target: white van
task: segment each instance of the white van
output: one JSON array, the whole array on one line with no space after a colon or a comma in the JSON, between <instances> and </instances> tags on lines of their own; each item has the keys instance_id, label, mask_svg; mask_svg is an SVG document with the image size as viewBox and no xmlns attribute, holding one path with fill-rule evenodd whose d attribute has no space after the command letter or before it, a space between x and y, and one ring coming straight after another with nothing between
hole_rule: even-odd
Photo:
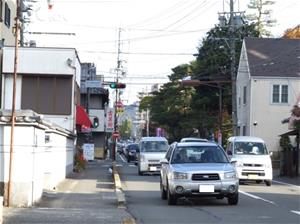
<instances>
[{"instance_id":1,"label":"white van","mask_svg":"<svg viewBox=\"0 0 300 224\"><path fill-rule=\"evenodd\" d=\"M142 137L140 141L139 142L139 152L137 157L138 167L138 174L141 175L145 172L156 172L160 171L161 165L160 160L164 158L169 146L167 139L164 137Z\"/></svg>"},{"instance_id":2,"label":"white van","mask_svg":"<svg viewBox=\"0 0 300 224\"><path fill-rule=\"evenodd\" d=\"M237 171L239 180L253 180L259 183L264 181L267 186L271 186L272 182L273 176L272 164L270 155L266 147L266 145L263 139L257 137L247 136L233 136L228 139L228 143L226 149L227 154L233 163L234 161Z\"/></svg>"}]
</instances>

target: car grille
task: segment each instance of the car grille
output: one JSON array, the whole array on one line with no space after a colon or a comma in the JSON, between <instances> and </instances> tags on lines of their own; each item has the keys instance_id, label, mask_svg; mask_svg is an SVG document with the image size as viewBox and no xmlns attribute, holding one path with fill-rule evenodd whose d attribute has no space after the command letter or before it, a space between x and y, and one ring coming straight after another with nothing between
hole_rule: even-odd
<instances>
[{"instance_id":1,"label":"car grille","mask_svg":"<svg viewBox=\"0 0 300 224\"><path fill-rule=\"evenodd\" d=\"M260 164L252 164L244 163L244 166L247 167L261 167L264 165Z\"/></svg>"},{"instance_id":2,"label":"car grille","mask_svg":"<svg viewBox=\"0 0 300 224\"><path fill-rule=\"evenodd\" d=\"M265 176L265 173L263 172L258 171L254 171L250 170L252 171L247 171L243 170L242 173L243 176L254 175L261 176Z\"/></svg>"},{"instance_id":3,"label":"car grille","mask_svg":"<svg viewBox=\"0 0 300 224\"><path fill-rule=\"evenodd\" d=\"M159 163L161 161L159 160L148 160L149 163Z\"/></svg>"},{"instance_id":4,"label":"car grille","mask_svg":"<svg viewBox=\"0 0 300 224\"><path fill-rule=\"evenodd\" d=\"M218 174L208 174L204 173L206 174L193 174L192 176L192 180L199 181L205 181L216 180L220 180L220 178Z\"/></svg>"}]
</instances>

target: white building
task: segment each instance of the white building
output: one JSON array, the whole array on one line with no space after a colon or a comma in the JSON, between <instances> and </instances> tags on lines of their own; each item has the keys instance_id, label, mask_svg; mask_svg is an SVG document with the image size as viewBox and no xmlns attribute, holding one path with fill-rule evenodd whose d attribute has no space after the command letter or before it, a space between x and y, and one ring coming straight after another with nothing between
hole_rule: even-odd
<instances>
[{"instance_id":1,"label":"white building","mask_svg":"<svg viewBox=\"0 0 300 224\"><path fill-rule=\"evenodd\" d=\"M80 62L75 49L49 48L19 48L18 52L17 69L15 108L17 112L17 116L14 134L13 154L10 153L10 118L12 106L14 62L14 47L3 47L3 55L1 81L1 87L0 146L0 194L5 196L7 201L8 185L11 185L10 196L10 205L17 206L29 206L38 201L42 194L42 189L52 189L69 174L73 171L73 160L76 136L76 106L79 102L80 98ZM11 181L9 181L10 171L9 167L11 154L13 155L11 175Z\"/></svg>"},{"instance_id":2,"label":"white building","mask_svg":"<svg viewBox=\"0 0 300 224\"><path fill-rule=\"evenodd\" d=\"M247 135L260 137L265 140L270 151L277 152L281 150L279 144L280 135L287 131L287 123L285 126L280 122L285 118L290 116L292 107L295 103L300 91L300 61L299 57L300 47L300 39L274 39L252 38L246 38L243 43L238 70L236 88L237 86L237 105L238 135Z\"/></svg>"}]
</instances>

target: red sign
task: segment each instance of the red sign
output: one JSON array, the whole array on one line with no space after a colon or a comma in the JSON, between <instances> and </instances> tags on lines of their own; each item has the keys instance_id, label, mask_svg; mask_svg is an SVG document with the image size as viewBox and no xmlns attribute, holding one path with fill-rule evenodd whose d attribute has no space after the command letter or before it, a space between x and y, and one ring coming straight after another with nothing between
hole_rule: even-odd
<instances>
[{"instance_id":1,"label":"red sign","mask_svg":"<svg viewBox=\"0 0 300 224\"><path fill-rule=\"evenodd\" d=\"M112 135L113 138L119 138L120 137L119 132L114 132Z\"/></svg>"},{"instance_id":2,"label":"red sign","mask_svg":"<svg viewBox=\"0 0 300 224\"><path fill-rule=\"evenodd\" d=\"M123 103L121 101L117 101L119 102L116 102L116 107L121 108L123 107Z\"/></svg>"}]
</instances>

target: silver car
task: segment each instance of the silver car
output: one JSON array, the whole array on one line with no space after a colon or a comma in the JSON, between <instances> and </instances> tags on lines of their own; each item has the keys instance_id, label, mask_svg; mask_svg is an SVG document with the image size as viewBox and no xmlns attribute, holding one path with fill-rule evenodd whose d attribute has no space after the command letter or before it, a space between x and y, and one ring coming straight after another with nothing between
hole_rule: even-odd
<instances>
[{"instance_id":1,"label":"silver car","mask_svg":"<svg viewBox=\"0 0 300 224\"><path fill-rule=\"evenodd\" d=\"M177 199L181 197L192 197L211 196L220 199L227 197L229 205L236 205L238 202L238 193L239 183L234 165L230 163L222 147L212 142L181 142L179 143L173 143L170 147L165 158L161 160L162 165L160 179L161 199L167 199L169 205L173 205L177 203Z\"/></svg>"}]
</instances>

